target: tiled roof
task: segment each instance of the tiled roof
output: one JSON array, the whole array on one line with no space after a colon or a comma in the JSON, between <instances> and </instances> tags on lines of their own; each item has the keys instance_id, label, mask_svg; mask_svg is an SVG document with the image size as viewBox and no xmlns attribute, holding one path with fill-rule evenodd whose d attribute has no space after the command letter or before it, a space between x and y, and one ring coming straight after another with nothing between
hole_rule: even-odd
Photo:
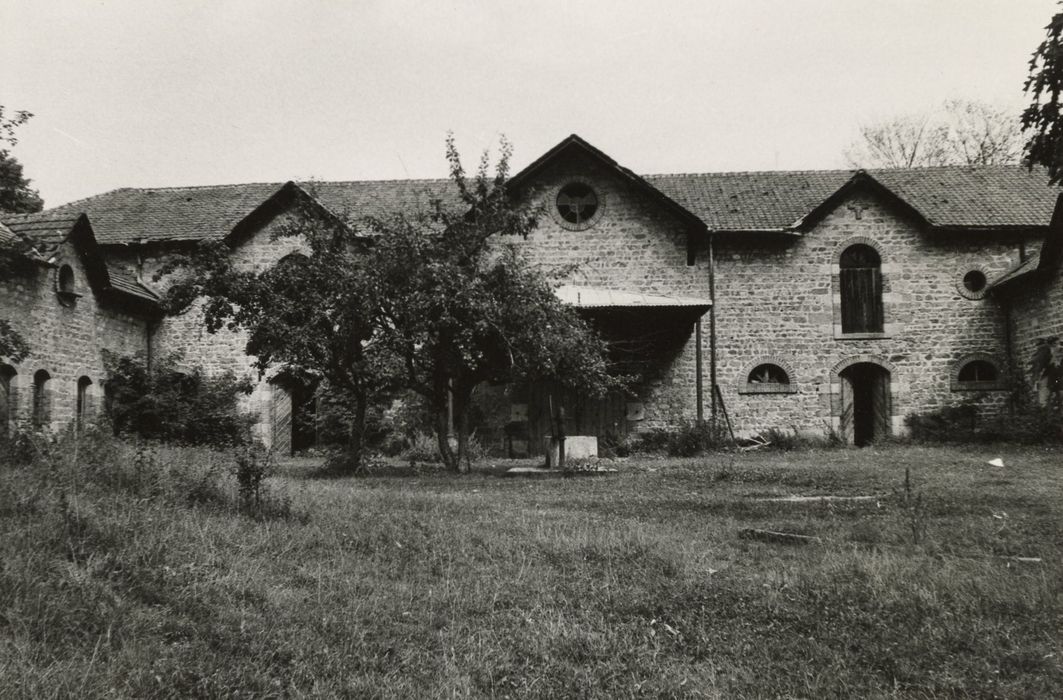
<instances>
[{"instance_id":1,"label":"tiled roof","mask_svg":"<svg viewBox=\"0 0 1063 700\"><path fill-rule=\"evenodd\" d=\"M1046 174L1036 170L1032 172L1021 166L994 166L972 167L947 166L926 168L869 170L870 175L920 213L931 225L945 227L997 227L1048 226L1058 189L1049 187ZM646 180L704 220L710 229L728 231L787 230L847 182L856 171L844 170L820 171L778 171L661 175L646 176Z\"/></svg>"},{"instance_id":2,"label":"tiled roof","mask_svg":"<svg viewBox=\"0 0 1063 700\"><path fill-rule=\"evenodd\" d=\"M2 214L2 220L11 232L34 242L52 245L62 242L70 233L80 216L80 212L69 211L49 210L51 211L28 214Z\"/></svg>"},{"instance_id":3,"label":"tiled roof","mask_svg":"<svg viewBox=\"0 0 1063 700\"><path fill-rule=\"evenodd\" d=\"M86 212L91 219L98 241L102 244L132 243L144 239L151 241L184 241L226 237L233 227L282 187L284 183L255 183L251 184L143 189L124 188L67 204L52 210L56 212ZM341 216L384 212L400 208L428 207L433 198L455 195L447 180L397 180L392 181L311 182L301 183L301 187L334 213Z\"/></svg>"},{"instance_id":4,"label":"tiled roof","mask_svg":"<svg viewBox=\"0 0 1063 700\"><path fill-rule=\"evenodd\" d=\"M109 269L109 276L110 287L116 291L136 297L153 303L157 303L161 300L157 294L135 279L115 269Z\"/></svg>"},{"instance_id":5,"label":"tiled roof","mask_svg":"<svg viewBox=\"0 0 1063 700\"><path fill-rule=\"evenodd\" d=\"M1045 227L1049 223L1057 189L1048 186L1045 174L1018 166L954 167L868 171L871 176L919 212L931 226L969 228ZM241 185L116 190L58 207L46 213L55 216L88 213L100 244L132 243L144 239L151 241L185 241L225 237L235 225L282 187L283 183L256 183ZM823 171L782 171L649 175L645 180L702 220L711 231L787 231L849 181L856 171L827 170ZM309 182L300 185L331 211L342 217L400 209L426 209L435 198L456 200L456 192L448 180L397 180L389 181Z\"/></svg>"}]
</instances>

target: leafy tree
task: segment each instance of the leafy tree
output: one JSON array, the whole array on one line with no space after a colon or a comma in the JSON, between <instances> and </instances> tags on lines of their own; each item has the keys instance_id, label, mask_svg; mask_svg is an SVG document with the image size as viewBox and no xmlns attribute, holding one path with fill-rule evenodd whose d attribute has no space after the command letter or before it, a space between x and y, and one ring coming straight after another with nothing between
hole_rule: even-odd
<instances>
[{"instance_id":1,"label":"leafy tree","mask_svg":"<svg viewBox=\"0 0 1063 700\"><path fill-rule=\"evenodd\" d=\"M506 189L511 147L504 139L494 175L489 174L488 154L484 153L474 177L468 179L451 136L447 141L447 159L461 205L449 208L437 201L429 215L411 218L401 213L364 222L375 239L368 256L377 332L390 352L401 361L403 385L426 398L434 413L439 450L447 467L456 471L468 466L469 416L473 389L483 382L526 381L550 377L568 386L596 395L620 384L620 379L609 375L605 344L577 313L560 302L547 278L511 242L527 237L537 224L538 211L517 203ZM457 452L452 449L448 436L448 417L452 411L457 435Z\"/></svg>"},{"instance_id":2,"label":"leafy tree","mask_svg":"<svg viewBox=\"0 0 1063 700\"><path fill-rule=\"evenodd\" d=\"M1030 104L1024 111L1021 118L1023 132L1028 135L1024 150L1025 158L1029 165L1042 165L1047 168L1053 185L1063 179L1063 122L1061 118L1060 92L1063 87L1063 11L1054 15L1046 28L1046 38L1035 50L1029 63L1029 73L1023 89L1032 98Z\"/></svg>"},{"instance_id":3,"label":"leafy tree","mask_svg":"<svg viewBox=\"0 0 1063 700\"><path fill-rule=\"evenodd\" d=\"M5 144L13 145L17 144L16 129L27 121L33 114L23 111L15 112L13 117L5 117L4 107L0 104L0 212L35 212L43 209L43 202L34 190L29 189L29 180L22 178L22 166L9 152ZM29 248L19 239L6 240L0 235L0 279L9 279L17 273L21 272L20 268L25 261L25 254ZM0 319L0 358L15 362L22 360L29 354L29 346L23 338L6 319Z\"/></svg>"},{"instance_id":4,"label":"leafy tree","mask_svg":"<svg viewBox=\"0 0 1063 700\"><path fill-rule=\"evenodd\" d=\"M12 117L5 116L3 105L0 105L0 211L16 213L27 213L38 212L43 209L43 201L36 190L30 187L31 181L23 176L23 167L4 145L5 143L11 146L17 145L16 129L34 116L28 111L16 111Z\"/></svg>"},{"instance_id":5,"label":"leafy tree","mask_svg":"<svg viewBox=\"0 0 1063 700\"><path fill-rule=\"evenodd\" d=\"M919 114L902 115L860 128L860 137L846 153L853 167L870 168L913 167L951 165L992 165L1017 163L1023 150L1019 120L1006 111L980 102L951 99L935 110Z\"/></svg>"},{"instance_id":6,"label":"leafy tree","mask_svg":"<svg viewBox=\"0 0 1063 700\"><path fill-rule=\"evenodd\" d=\"M24 242L17 238L8 240L0 239L0 280L8 280L19 274L24 274L30 263L26 257L30 247ZM0 319L0 360L7 360L13 362L19 362L29 354L29 347L22 335L17 332L6 319Z\"/></svg>"},{"instance_id":7,"label":"leafy tree","mask_svg":"<svg viewBox=\"0 0 1063 700\"><path fill-rule=\"evenodd\" d=\"M545 276L505 240L525 237L536 225L537 213L508 197L505 187L510 149L506 142L493 177L485 154L471 182L465 175L452 140L447 140L447 156L460 203L449 207L437 200L427 212L395 212L351 221L336 218L307 196L288 224L277 229L274 236L300 239L302 251L263 271L237 269L225 243L204 244L192 257L174 260L160 275L186 267L192 272L170 288L167 304L177 308L201 297L209 332L225 327L248 332L247 350L261 372L278 368L323 379L332 395L344 397L353 404L350 448L343 464L353 470L360 465L367 407L399 388L407 388L425 397L432 408L440 451L449 469L460 470L467 451L472 390L482 382L553 377L588 391L603 391L619 382L609 376L604 344L584 321L558 300ZM450 446L448 417L452 406L457 430L457 451Z\"/></svg>"},{"instance_id":8,"label":"leafy tree","mask_svg":"<svg viewBox=\"0 0 1063 700\"><path fill-rule=\"evenodd\" d=\"M271 370L322 380L333 398L338 398L351 406L348 451L335 466L348 471L360 468L365 439L365 419L369 406L393 385L393 361L382 350L374 331L373 298L369 293L364 237L347 224L328 213L308 197L298 197L296 211L273 234L275 238L300 239L303 252L293 253L265 270L243 269L234 264L231 247L224 242L203 243L192 256L175 258L160 270L157 278L176 272L181 278L168 289L164 303L172 312L201 299L205 323L212 333L224 328L249 334L245 352L254 357L260 376Z\"/></svg>"}]
</instances>

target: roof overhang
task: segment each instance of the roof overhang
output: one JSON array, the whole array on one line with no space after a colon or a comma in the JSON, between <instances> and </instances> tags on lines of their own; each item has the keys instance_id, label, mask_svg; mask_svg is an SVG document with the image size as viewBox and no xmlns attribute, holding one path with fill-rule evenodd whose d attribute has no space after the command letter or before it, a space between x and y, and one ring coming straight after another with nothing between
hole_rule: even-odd
<instances>
[{"instance_id":1,"label":"roof overhang","mask_svg":"<svg viewBox=\"0 0 1063 700\"><path fill-rule=\"evenodd\" d=\"M593 287L582 287L574 285L562 285L553 291L562 303L578 309L631 309L653 311L665 309L680 309L694 313L699 317L713 306L711 301L689 296L668 296L657 294L648 294Z\"/></svg>"}]
</instances>

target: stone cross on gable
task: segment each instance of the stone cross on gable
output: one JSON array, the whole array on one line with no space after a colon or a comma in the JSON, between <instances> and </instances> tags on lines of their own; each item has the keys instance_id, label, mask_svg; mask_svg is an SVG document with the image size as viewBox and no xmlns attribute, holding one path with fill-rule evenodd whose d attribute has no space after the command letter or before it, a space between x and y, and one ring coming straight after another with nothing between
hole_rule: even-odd
<instances>
[{"instance_id":1,"label":"stone cross on gable","mask_svg":"<svg viewBox=\"0 0 1063 700\"><path fill-rule=\"evenodd\" d=\"M846 207L855 214L855 219L860 220L862 217L862 212L867 208L863 206L855 203L854 204L850 204Z\"/></svg>"}]
</instances>

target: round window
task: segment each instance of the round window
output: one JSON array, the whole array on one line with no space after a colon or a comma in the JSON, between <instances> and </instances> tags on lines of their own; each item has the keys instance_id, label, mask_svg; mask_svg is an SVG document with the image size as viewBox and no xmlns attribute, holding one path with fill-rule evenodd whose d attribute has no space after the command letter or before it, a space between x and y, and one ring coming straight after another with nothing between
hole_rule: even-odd
<instances>
[{"instance_id":1,"label":"round window","mask_svg":"<svg viewBox=\"0 0 1063 700\"><path fill-rule=\"evenodd\" d=\"M598 196L590 186L582 182L572 182L563 186L558 192L556 199L557 212L564 221L578 227L589 226L594 220L595 215L599 210L600 206Z\"/></svg>"},{"instance_id":2,"label":"round window","mask_svg":"<svg viewBox=\"0 0 1063 700\"><path fill-rule=\"evenodd\" d=\"M970 292L974 294L982 292L987 285L987 279L985 273L980 270L971 270L964 275L963 280L964 287Z\"/></svg>"},{"instance_id":3,"label":"round window","mask_svg":"<svg viewBox=\"0 0 1063 700\"><path fill-rule=\"evenodd\" d=\"M978 266L960 270L956 278L955 286L959 294L963 297L970 300L979 300L984 298L989 291L989 277L985 268Z\"/></svg>"}]
</instances>

